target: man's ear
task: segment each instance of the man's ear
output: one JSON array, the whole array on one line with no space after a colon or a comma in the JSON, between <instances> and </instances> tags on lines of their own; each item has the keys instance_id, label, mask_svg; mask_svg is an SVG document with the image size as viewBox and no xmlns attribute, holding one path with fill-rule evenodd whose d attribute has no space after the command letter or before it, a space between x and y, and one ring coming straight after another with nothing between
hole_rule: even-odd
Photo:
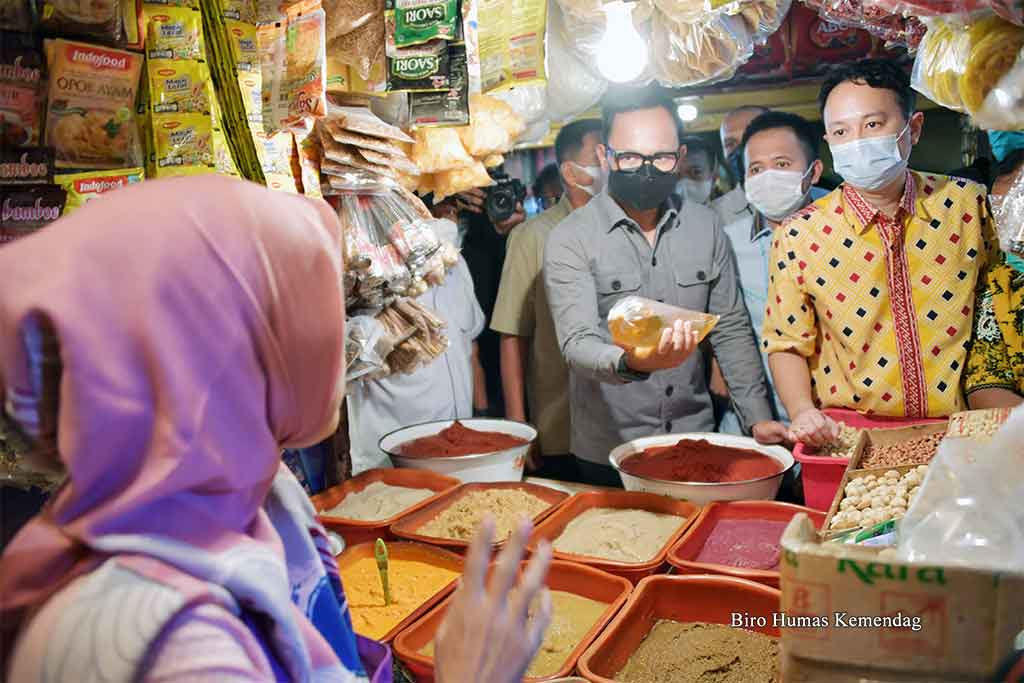
<instances>
[{"instance_id":1,"label":"man's ear","mask_svg":"<svg viewBox=\"0 0 1024 683\"><path fill-rule=\"evenodd\" d=\"M596 147L596 151L599 164L604 171L608 172L611 170L608 159L608 149L606 145L600 142Z\"/></svg>"},{"instance_id":2,"label":"man's ear","mask_svg":"<svg viewBox=\"0 0 1024 683\"><path fill-rule=\"evenodd\" d=\"M909 121L911 138L911 142L916 145L919 141L922 134L925 116L923 112L918 111L913 114Z\"/></svg>"},{"instance_id":3,"label":"man's ear","mask_svg":"<svg viewBox=\"0 0 1024 683\"><path fill-rule=\"evenodd\" d=\"M564 161L559 167L559 171L563 185L566 186L575 186L581 184L579 178L577 178L578 172L574 167L573 163L569 161Z\"/></svg>"},{"instance_id":4,"label":"man's ear","mask_svg":"<svg viewBox=\"0 0 1024 683\"><path fill-rule=\"evenodd\" d=\"M824 166L821 160L819 159L812 164L811 185L813 186L817 184L820 180L823 174L824 170Z\"/></svg>"}]
</instances>

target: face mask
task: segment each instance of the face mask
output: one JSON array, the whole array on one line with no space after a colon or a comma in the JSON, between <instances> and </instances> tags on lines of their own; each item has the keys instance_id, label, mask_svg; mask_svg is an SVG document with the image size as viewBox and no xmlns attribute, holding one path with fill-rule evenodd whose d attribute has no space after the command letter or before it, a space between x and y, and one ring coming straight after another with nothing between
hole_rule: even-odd
<instances>
[{"instance_id":1,"label":"face mask","mask_svg":"<svg viewBox=\"0 0 1024 683\"><path fill-rule=\"evenodd\" d=\"M855 188L871 191L877 190L888 185L905 173L908 163L902 156L899 147L899 141L909 129L909 124L900 134L860 139L830 147L832 153L835 171Z\"/></svg>"},{"instance_id":2,"label":"face mask","mask_svg":"<svg viewBox=\"0 0 1024 683\"><path fill-rule=\"evenodd\" d=\"M745 192L748 202L754 206L756 210L771 221L780 221L807 204L809 197L809 191L803 191L803 183L811 169L803 173L778 169L765 171L745 180Z\"/></svg>"},{"instance_id":3,"label":"face mask","mask_svg":"<svg viewBox=\"0 0 1024 683\"><path fill-rule=\"evenodd\" d=\"M637 210L650 210L660 207L675 190L678 177L674 172L667 173L659 171L647 164L635 172L611 171L609 175L609 191L614 198Z\"/></svg>"},{"instance_id":4,"label":"face mask","mask_svg":"<svg viewBox=\"0 0 1024 683\"><path fill-rule=\"evenodd\" d=\"M677 191L685 200L693 202L697 204L707 204L711 194L713 183L711 179L699 181L686 178L677 183Z\"/></svg>"},{"instance_id":5,"label":"face mask","mask_svg":"<svg viewBox=\"0 0 1024 683\"><path fill-rule=\"evenodd\" d=\"M1006 158L1014 151L1018 149L1024 148L1024 132L1016 131L1012 132L1002 131L989 131L988 136L991 149L997 162L1001 162Z\"/></svg>"},{"instance_id":6,"label":"face mask","mask_svg":"<svg viewBox=\"0 0 1024 683\"><path fill-rule=\"evenodd\" d=\"M604 172L600 166L584 166L571 161L573 168L586 174L592 179L591 185L581 185L574 183L571 184L586 193L592 197L595 196L601 192L605 183L605 177Z\"/></svg>"}]
</instances>

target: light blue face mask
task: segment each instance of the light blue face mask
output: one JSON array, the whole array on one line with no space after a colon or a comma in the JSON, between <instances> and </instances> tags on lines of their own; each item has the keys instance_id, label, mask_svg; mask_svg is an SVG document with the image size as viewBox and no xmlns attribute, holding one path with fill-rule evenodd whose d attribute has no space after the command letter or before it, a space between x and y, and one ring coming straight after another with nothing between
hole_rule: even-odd
<instances>
[{"instance_id":1,"label":"light blue face mask","mask_svg":"<svg viewBox=\"0 0 1024 683\"><path fill-rule=\"evenodd\" d=\"M1007 264L1011 266L1016 272L1024 274L1024 258L1010 253L1006 253L1005 256Z\"/></svg>"},{"instance_id":2,"label":"light blue face mask","mask_svg":"<svg viewBox=\"0 0 1024 683\"><path fill-rule=\"evenodd\" d=\"M1001 162L1013 152L1019 149L1024 149L1024 132L1018 131L989 131L988 136L991 149L997 162Z\"/></svg>"}]
</instances>

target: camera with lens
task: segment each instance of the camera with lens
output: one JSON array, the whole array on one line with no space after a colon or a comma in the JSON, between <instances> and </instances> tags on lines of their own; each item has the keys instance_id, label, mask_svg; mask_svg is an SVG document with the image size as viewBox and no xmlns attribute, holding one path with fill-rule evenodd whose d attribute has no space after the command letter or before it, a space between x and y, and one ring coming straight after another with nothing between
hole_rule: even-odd
<instances>
[{"instance_id":1,"label":"camera with lens","mask_svg":"<svg viewBox=\"0 0 1024 683\"><path fill-rule=\"evenodd\" d=\"M519 179L511 178L502 170L493 170L488 172L496 183L488 188L484 206L486 214L493 224L504 223L515 213L517 205L521 203L526 199L527 193L526 189Z\"/></svg>"}]
</instances>

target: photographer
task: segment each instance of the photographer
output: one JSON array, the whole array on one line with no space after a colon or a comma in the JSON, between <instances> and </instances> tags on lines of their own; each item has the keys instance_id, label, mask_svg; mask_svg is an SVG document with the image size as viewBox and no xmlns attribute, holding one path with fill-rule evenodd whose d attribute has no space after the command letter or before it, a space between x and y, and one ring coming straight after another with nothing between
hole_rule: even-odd
<instances>
[{"instance_id":1,"label":"photographer","mask_svg":"<svg viewBox=\"0 0 1024 683\"><path fill-rule=\"evenodd\" d=\"M482 397L478 391L475 402L476 412L488 415L504 416L504 403L500 372L500 336L489 328L496 299L506 252L506 237L511 230L525 220L523 202L527 194L520 180L511 179L500 170L491 170L495 184L486 188L479 188L457 195L455 201L459 214L460 229L464 234L462 252L473 279L476 296L486 318L487 326L478 339L480 362L483 368L486 390L486 405L482 405Z\"/></svg>"}]
</instances>

